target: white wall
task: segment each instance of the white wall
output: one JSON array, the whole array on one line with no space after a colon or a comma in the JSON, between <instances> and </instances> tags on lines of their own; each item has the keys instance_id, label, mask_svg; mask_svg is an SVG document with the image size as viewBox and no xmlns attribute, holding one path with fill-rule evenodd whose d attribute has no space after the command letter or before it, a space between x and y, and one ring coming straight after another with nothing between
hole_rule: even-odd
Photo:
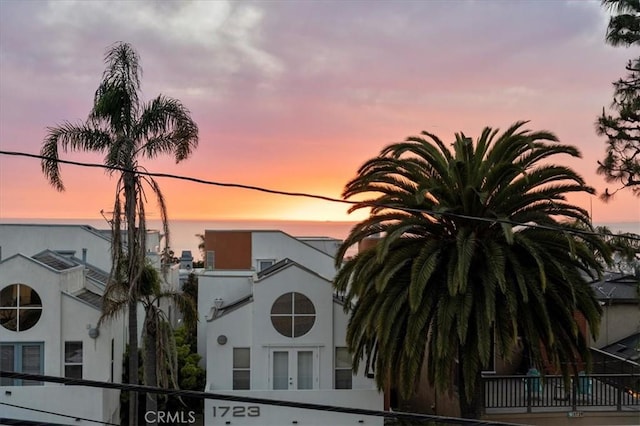
<instances>
[{"instance_id":1,"label":"white wall","mask_svg":"<svg viewBox=\"0 0 640 426\"><path fill-rule=\"evenodd\" d=\"M83 279L85 270L81 267L59 272L21 255L17 255L0 262L0 289L12 284L26 284L37 292L42 302L42 314L38 322L29 330L14 332L0 326L0 339L3 343L26 342L43 343L44 349L43 357L44 375L64 377L64 341L83 341L83 379L110 381L111 338L114 338L114 382L121 382L122 371L123 331L123 317L106 323L100 328L100 336L95 339L89 338L87 326L95 327L100 316L100 310L68 294L62 293L62 288ZM1 395L9 390L11 398L5 402L33 407L36 400L38 408L49 407L56 412L68 412L85 417L109 420L118 413L119 400L117 391L97 390L46 383L42 386L16 387L2 387ZM37 420L41 417L23 414L19 418ZM73 410L77 404L82 404L82 408ZM83 393L77 389L85 389Z\"/></svg>"},{"instance_id":2,"label":"white wall","mask_svg":"<svg viewBox=\"0 0 640 426\"><path fill-rule=\"evenodd\" d=\"M617 304L607 305L603 306L603 312L601 316L600 331L598 338L594 345L597 348L602 348L636 333L640 332L640 309L639 305L635 303L627 304L615 303Z\"/></svg>"},{"instance_id":3,"label":"white wall","mask_svg":"<svg viewBox=\"0 0 640 426\"><path fill-rule=\"evenodd\" d=\"M295 238L324 252L333 257L335 256L342 242L342 241L337 239L324 237L297 237Z\"/></svg>"},{"instance_id":4,"label":"white wall","mask_svg":"<svg viewBox=\"0 0 640 426\"><path fill-rule=\"evenodd\" d=\"M42 314L38 322L31 328L24 331L16 332L0 327L0 339L3 343L26 342L39 342L44 343L44 375L60 376L60 357L63 349L60 345L61 325L61 291L58 283L59 273L42 266L38 266L35 261L20 255L0 262L0 290L11 284L25 284L32 288L39 296L43 304Z\"/></svg>"},{"instance_id":5,"label":"white wall","mask_svg":"<svg viewBox=\"0 0 640 426\"><path fill-rule=\"evenodd\" d=\"M294 347L317 348L318 352L319 380L317 384L318 389L333 389L333 359L332 292L329 282L293 264L278 272L259 281L254 284L253 322L253 347L262 362L255 367L255 389L269 389L270 358L269 354L273 347ZM276 299L282 295L290 292L298 292L309 298L313 303L316 313L315 321L311 330L305 335L295 338L284 337L273 327L270 317L271 308Z\"/></svg>"},{"instance_id":6,"label":"white wall","mask_svg":"<svg viewBox=\"0 0 640 426\"><path fill-rule=\"evenodd\" d=\"M258 355L252 346L253 331L252 326L252 302L247 305L229 312L211 322L207 323L206 340L207 345L206 370L208 380L211 384L212 389L219 390L232 389L233 348L251 347L251 367L252 375L259 362ZM216 341L219 335L227 336L227 344L221 345ZM258 385L252 376L251 386L254 387Z\"/></svg>"},{"instance_id":7,"label":"white wall","mask_svg":"<svg viewBox=\"0 0 640 426\"><path fill-rule=\"evenodd\" d=\"M299 425L311 426L346 426L373 425L382 426L384 422L383 417L377 417L284 407L206 399L204 408L205 418L205 425L221 425L228 421L235 426L278 426L294 424L295 420ZM308 390L295 392L287 391L272 391L237 391L215 392L237 396L310 403L351 408L357 408L381 411L383 406L383 395L374 390ZM223 407L231 407L228 411ZM247 407L255 407L249 411ZM250 411L253 416L249 416Z\"/></svg>"},{"instance_id":8,"label":"white wall","mask_svg":"<svg viewBox=\"0 0 640 426\"><path fill-rule=\"evenodd\" d=\"M87 262L107 272L111 270L111 239L101 231L87 225L20 224L0 224L0 243L2 260L18 253L28 256L32 256L47 249L54 250L73 250L77 258L82 259L83 248L87 249ZM156 250L160 243L160 233L155 230L148 230L147 239L147 256L149 260L156 268L160 269L160 258Z\"/></svg>"},{"instance_id":9,"label":"white wall","mask_svg":"<svg viewBox=\"0 0 640 426\"><path fill-rule=\"evenodd\" d=\"M80 291L84 286L86 279L84 270L84 266L80 265L59 272L59 277L60 289L65 292L74 293Z\"/></svg>"},{"instance_id":10,"label":"white wall","mask_svg":"<svg viewBox=\"0 0 640 426\"><path fill-rule=\"evenodd\" d=\"M2 249L2 258L5 259L17 253L21 253L27 256L32 256L47 249L56 250L75 250L75 257L82 259L82 249L87 248L87 262L106 271L111 271L110 241L93 228L85 225L54 225L20 224L0 224L0 245Z\"/></svg>"},{"instance_id":11,"label":"white wall","mask_svg":"<svg viewBox=\"0 0 640 426\"><path fill-rule=\"evenodd\" d=\"M113 381L120 384L122 376L122 355L124 344L124 335L123 331L125 315L121 315L114 319L104 322L99 329L99 335L96 339L89 337L89 328L96 328L100 315L100 311L82 301L63 293L62 302L62 334L60 338L61 342L61 372L64 373L64 341L83 341L83 379L103 381L111 381L111 340L114 340L114 365Z\"/></svg>"},{"instance_id":12,"label":"white wall","mask_svg":"<svg viewBox=\"0 0 640 426\"><path fill-rule=\"evenodd\" d=\"M198 277L198 317L199 321L197 334L198 346L198 352L203 358L203 363L207 358L207 338L206 331L209 324L204 316L211 315L211 308L216 298L222 298L226 306L251 294L251 289L252 283L249 279L254 275L253 271L204 271Z\"/></svg>"},{"instance_id":13,"label":"white wall","mask_svg":"<svg viewBox=\"0 0 640 426\"><path fill-rule=\"evenodd\" d=\"M78 425L96 425L96 423L77 419L82 418L107 422L113 421L113 413L103 407L103 398L118 400L118 390L91 388L80 386L65 386L54 384L45 386L24 386L2 387L0 394L0 402L63 414L70 417L60 416L12 407L0 404L2 416L15 419Z\"/></svg>"},{"instance_id":14,"label":"white wall","mask_svg":"<svg viewBox=\"0 0 640 426\"><path fill-rule=\"evenodd\" d=\"M333 302L333 311L334 342L336 347L346 347L346 333L349 317L343 310L343 306L339 303ZM361 361L359 371L352 378L352 389L368 389L377 388L374 379L367 378L365 369L366 363L365 361Z\"/></svg>"},{"instance_id":15,"label":"white wall","mask_svg":"<svg viewBox=\"0 0 640 426\"><path fill-rule=\"evenodd\" d=\"M334 389L334 356L335 346L344 347L348 317L342 310L342 306L333 300L331 284L318 276L292 264L278 272L255 282L253 286L253 301L230 311L210 322L201 322L202 337L198 340L206 344L206 365L208 381L214 389L232 389L232 355L234 347L251 347L251 389L270 390L271 350L278 348L311 348L318 351L318 381L315 385L317 389ZM311 330L305 335L295 338L286 337L277 332L272 325L270 317L271 307L277 298L288 292L298 292L304 294L313 302L316 312L315 322ZM352 380L353 389L375 389L374 380L366 378L364 368ZM241 286L243 278L237 277L218 278L216 285ZM216 342L219 335L227 336L227 343L222 346ZM201 283L199 291L205 291ZM215 294L223 294L221 290Z\"/></svg>"},{"instance_id":16,"label":"white wall","mask_svg":"<svg viewBox=\"0 0 640 426\"><path fill-rule=\"evenodd\" d=\"M302 265L329 280L334 278L336 271L334 265L334 258L326 253L316 248L304 243L289 235L279 231L254 231L252 234L252 264L255 268L257 259L275 259L278 261L288 258Z\"/></svg>"}]
</instances>

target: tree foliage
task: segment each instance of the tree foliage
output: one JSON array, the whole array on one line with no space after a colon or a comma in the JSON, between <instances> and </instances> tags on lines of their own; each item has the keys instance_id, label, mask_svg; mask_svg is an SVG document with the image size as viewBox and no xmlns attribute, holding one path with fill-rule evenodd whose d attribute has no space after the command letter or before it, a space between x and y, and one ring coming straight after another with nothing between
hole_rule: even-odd
<instances>
[{"instance_id":1,"label":"tree foliage","mask_svg":"<svg viewBox=\"0 0 640 426\"><path fill-rule=\"evenodd\" d=\"M206 382L206 371L199 365L202 357L197 352L196 336L195 331L191 331L185 326L181 326L176 329L174 334L177 348L178 378L179 388L183 390L188 390L201 391L205 388ZM204 404L203 398L185 398L169 397L165 408L170 411L177 411L183 409L184 405L198 413L202 412Z\"/></svg>"},{"instance_id":2,"label":"tree foliage","mask_svg":"<svg viewBox=\"0 0 640 426\"><path fill-rule=\"evenodd\" d=\"M197 321L197 308L192 297L182 292L163 288L161 276L156 269L147 264L142 273L140 289L140 301L144 309L145 315L142 334L143 340L144 384L148 386L179 389L179 376L178 349L173 329L161 302L165 299L172 305L177 307L182 316L184 324L190 329L195 329ZM158 411L157 394L147 393L146 411Z\"/></svg>"},{"instance_id":3,"label":"tree foliage","mask_svg":"<svg viewBox=\"0 0 640 426\"><path fill-rule=\"evenodd\" d=\"M602 5L612 13L607 29L606 37L606 41L613 46L629 46L640 43L640 20L637 18L640 13L640 0L602 0Z\"/></svg>"},{"instance_id":4,"label":"tree foliage","mask_svg":"<svg viewBox=\"0 0 640 426\"><path fill-rule=\"evenodd\" d=\"M196 307L197 307L198 303L198 276L194 273L190 273L187 278L187 279L183 285L182 291L186 296L190 297ZM196 339L197 331L195 323L188 323L190 324L185 324L189 338L189 342L194 344L194 351L198 352L197 351L196 346Z\"/></svg>"},{"instance_id":5,"label":"tree foliage","mask_svg":"<svg viewBox=\"0 0 640 426\"><path fill-rule=\"evenodd\" d=\"M595 256L608 259L609 249L598 236L570 234L575 222L592 229L587 211L566 201L567 193L594 193L572 169L552 163L559 155L580 156L576 148L558 143L552 132L522 130L523 122L517 122L503 133L486 127L475 143L460 132L451 150L435 135L427 132L384 148L379 155L360 166L357 176L346 185L343 196L359 200L350 210L371 209L369 218L355 225L339 251L335 265L341 266L334 283L337 290L345 293L347 310L351 312L346 337L357 370L363 363L374 371L379 388L390 385L407 397L413 393L425 359L428 376L440 391L451 388L457 380L463 416L478 416L480 373L491 355L491 334L494 329L496 352L507 358L521 339L534 364L541 368L546 362L561 369L567 379L580 359L590 360L586 335L581 334L574 314L582 313L592 333L597 333L601 309L584 276L599 276L603 268ZM379 235L378 243L345 260L347 249ZM500 220L557 227L568 232L532 227L513 226Z\"/></svg>"},{"instance_id":6,"label":"tree foliage","mask_svg":"<svg viewBox=\"0 0 640 426\"><path fill-rule=\"evenodd\" d=\"M614 97L609 114L604 108L596 123L596 131L598 135L606 137L607 149L605 158L599 162L598 173L603 175L608 182L620 184L620 188L629 188L636 196L640 196L640 56L629 61L626 67L627 75L613 83L614 89ZM610 19L607 30L606 41L613 46L640 46L640 0L603 0L602 4L610 10L613 14ZM602 196L605 200L612 196L618 189L611 192L607 189Z\"/></svg>"},{"instance_id":7,"label":"tree foliage","mask_svg":"<svg viewBox=\"0 0 640 426\"><path fill-rule=\"evenodd\" d=\"M640 272L640 235L632 233L621 232L617 233L612 232L608 227L602 226L596 227L596 232L600 233L605 241L609 246L612 252L612 261L611 265L615 268L616 272L623 272L632 273L637 276Z\"/></svg>"}]
</instances>

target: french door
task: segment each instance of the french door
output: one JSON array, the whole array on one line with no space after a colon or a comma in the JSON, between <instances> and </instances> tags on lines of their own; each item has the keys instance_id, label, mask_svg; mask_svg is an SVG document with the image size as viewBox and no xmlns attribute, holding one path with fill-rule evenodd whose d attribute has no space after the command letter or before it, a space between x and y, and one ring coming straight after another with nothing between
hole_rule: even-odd
<instances>
[{"instance_id":1,"label":"french door","mask_svg":"<svg viewBox=\"0 0 640 426\"><path fill-rule=\"evenodd\" d=\"M271 352L271 379L272 389L277 390L292 390L315 389L318 387L318 350L315 348L288 348L286 349L273 349Z\"/></svg>"}]
</instances>

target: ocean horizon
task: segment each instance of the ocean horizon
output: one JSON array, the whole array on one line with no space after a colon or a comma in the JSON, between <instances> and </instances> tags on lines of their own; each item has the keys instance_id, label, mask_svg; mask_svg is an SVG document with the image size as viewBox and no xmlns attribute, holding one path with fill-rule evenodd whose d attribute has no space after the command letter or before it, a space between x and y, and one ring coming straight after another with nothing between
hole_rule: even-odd
<instances>
[{"instance_id":1,"label":"ocean horizon","mask_svg":"<svg viewBox=\"0 0 640 426\"><path fill-rule=\"evenodd\" d=\"M198 248L199 240L196 234L203 234L205 230L279 230L296 237L329 237L344 240L357 221L319 221L297 220L243 219L220 219L212 220L190 219L169 219L170 239L170 247L178 258L183 250L190 250L196 260L201 258ZM109 223L103 218L76 218L72 219L32 218L0 218L0 224L19 224L88 225L98 229L109 229ZM595 226L606 226L614 232L624 232L640 234L640 221L636 222L610 222L594 223ZM147 225L148 229L160 229L161 225L158 219L147 219Z\"/></svg>"}]
</instances>

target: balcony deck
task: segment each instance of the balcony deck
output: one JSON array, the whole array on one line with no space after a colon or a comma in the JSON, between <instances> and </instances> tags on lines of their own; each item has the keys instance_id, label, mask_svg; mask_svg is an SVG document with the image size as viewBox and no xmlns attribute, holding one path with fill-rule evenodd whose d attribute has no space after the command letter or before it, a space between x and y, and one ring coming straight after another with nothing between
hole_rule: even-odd
<instances>
[{"instance_id":1,"label":"balcony deck","mask_svg":"<svg viewBox=\"0 0 640 426\"><path fill-rule=\"evenodd\" d=\"M597 412L614 411L640 412L640 375L635 374L601 374L599 375L584 375L570 381L567 386L561 376L498 376L488 375L483 377L484 389L484 409L486 414L519 413L583 412L592 411Z\"/></svg>"}]
</instances>

